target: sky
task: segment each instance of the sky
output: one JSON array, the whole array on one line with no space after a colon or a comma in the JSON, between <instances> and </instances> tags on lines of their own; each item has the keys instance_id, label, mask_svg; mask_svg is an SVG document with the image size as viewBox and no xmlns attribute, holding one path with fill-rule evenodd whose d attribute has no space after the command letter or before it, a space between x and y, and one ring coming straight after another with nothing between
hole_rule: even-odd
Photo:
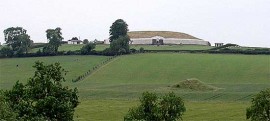
<instances>
[{"instance_id":1,"label":"sky","mask_svg":"<svg viewBox=\"0 0 270 121\"><path fill-rule=\"evenodd\" d=\"M78 37L83 40L84 39L95 40L93 39L103 40L109 37L109 29L113 22L118 19L123 19L129 25L128 27L130 31L142 31L146 30L159 31L170 31L183 32L204 40L209 41L212 45L217 42L237 44L241 46L260 47L270 47L270 0L1 0L0 5L0 10L1 14L0 21L0 42L4 44L4 30L10 27L23 27L31 37L34 42L47 42L45 30L58 27L62 28L64 40L68 40L74 37Z\"/></svg>"}]
</instances>

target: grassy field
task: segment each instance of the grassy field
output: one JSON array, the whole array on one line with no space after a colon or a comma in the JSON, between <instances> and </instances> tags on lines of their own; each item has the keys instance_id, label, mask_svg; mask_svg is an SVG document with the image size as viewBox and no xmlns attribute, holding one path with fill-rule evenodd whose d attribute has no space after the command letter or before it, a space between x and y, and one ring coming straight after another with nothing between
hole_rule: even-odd
<instances>
[{"instance_id":1,"label":"grassy field","mask_svg":"<svg viewBox=\"0 0 270 121\"><path fill-rule=\"evenodd\" d=\"M245 116L245 111L247 106L248 108L249 103L245 102L192 102L186 101L185 104L186 109L187 109L183 116L184 121L245 121L246 117ZM82 101L80 105L76 108L75 116L75 120L80 121L118 121L123 120L123 118L126 114L128 112L129 108L138 105L138 101L136 100L89 100L85 101Z\"/></svg>"},{"instance_id":2,"label":"grassy field","mask_svg":"<svg viewBox=\"0 0 270 121\"><path fill-rule=\"evenodd\" d=\"M0 59L0 89L7 89L11 87L18 79L22 82L26 82L26 80L34 75L34 68L31 67L34 65L35 61L42 61L46 64L52 64L50 63L60 62L63 68L68 71L66 78L67 82L71 82L71 79L73 79L90 69L101 62L102 61L108 58L109 57L103 56L53 56L49 57L45 57L25 58L14 58Z\"/></svg>"},{"instance_id":3,"label":"grassy field","mask_svg":"<svg viewBox=\"0 0 270 121\"><path fill-rule=\"evenodd\" d=\"M128 109L138 104L138 99L144 91L157 92L155 93L162 94L173 91L185 100L187 111L184 116L184 120L191 121L204 121L215 120L224 121L233 120L238 121L245 120L245 110L252 96L261 90L270 87L270 57L267 55L244 55L222 54L192 54L170 53L148 53L144 54L138 54L122 56L116 58L99 69L83 80L75 83L65 83L71 87L78 87L81 104L76 108L75 120L91 120L95 121L110 120L115 121L122 120ZM95 65L108 58L103 56L58 56L53 57L23 58L0 59L0 89L7 89L11 87L16 80L25 80L33 75L33 70L32 66L36 60L41 60L47 63L60 62L65 69L69 71L68 80L72 79ZM208 85L217 87L220 90L212 91L197 91L186 89L180 89L172 88L172 85L176 84L183 80L192 78L196 78ZM18 63L19 67L15 67Z\"/></svg>"}]
</instances>

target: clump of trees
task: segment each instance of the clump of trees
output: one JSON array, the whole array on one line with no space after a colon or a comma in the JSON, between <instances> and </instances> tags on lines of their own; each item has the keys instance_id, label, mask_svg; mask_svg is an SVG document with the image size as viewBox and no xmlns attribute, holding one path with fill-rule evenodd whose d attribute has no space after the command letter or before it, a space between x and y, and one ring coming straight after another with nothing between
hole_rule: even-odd
<instances>
[{"instance_id":1,"label":"clump of trees","mask_svg":"<svg viewBox=\"0 0 270 121\"><path fill-rule=\"evenodd\" d=\"M70 89L66 86L61 85L65 80L63 75L67 72L57 63L48 65L44 65L43 62L36 62L33 67L37 69L36 70L34 76L28 80L26 84L21 83L17 81L11 90L4 92L4 99L0 97L1 105L3 105L2 102L3 101L5 105L6 111L11 111L17 114L7 113L9 117L4 117L0 115L3 120L8 120L15 117L18 120L25 120L34 121L38 120L45 121L50 121L59 120L69 121L73 120L74 108L78 106L79 102L78 101L77 89ZM1 106L0 111L3 107Z\"/></svg>"},{"instance_id":2,"label":"clump of trees","mask_svg":"<svg viewBox=\"0 0 270 121\"><path fill-rule=\"evenodd\" d=\"M44 47L43 48L43 52L47 54L56 54L58 51L58 47L61 46L61 43L64 38L63 39L61 29L62 28L58 27L55 29L50 29L46 30L46 36L49 41L49 43Z\"/></svg>"},{"instance_id":3,"label":"clump of trees","mask_svg":"<svg viewBox=\"0 0 270 121\"><path fill-rule=\"evenodd\" d=\"M1 89L0 91L0 119L3 120L1 119L9 121L15 121L16 119L17 113L12 110L11 105L7 100L6 102L6 98L3 91Z\"/></svg>"},{"instance_id":4,"label":"clump of trees","mask_svg":"<svg viewBox=\"0 0 270 121\"><path fill-rule=\"evenodd\" d=\"M83 44L88 44L89 42L89 40L88 39L84 39L83 42Z\"/></svg>"},{"instance_id":5,"label":"clump of trees","mask_svg":"<svg viewBox=\"0 0 270 121\"><path fill-rule=\"evenodd\" d=\"M246 109L246 117L247 119L251 119L253 121L270 121L270 88L263 90L259 93L253 98L252 99L251 104L252 102L251 106Z\"/></svg>"},{"instance_id":6,"label":"clump of trees","mask_svg":"<svg viewBox=\"0 0 270 121\"><path fill-rule=\"evenodd\" d=\"M82 52L80 53L84 55L91 54L92 53L96 46L96 44L91 42L87 44L82 47L80 51Z\"/></svg>"},{"instance_id":7,"label":"clump of trees","mask_svg":"<svg viewBox=\"0 0 270 121\"><path fill-rule=\"evenodd\" d=\"M128 113L124 118L125 121L136 121L140 120L147 121L171 121L182 120L183 113L186 111L183 100L172 92L163 96L164 97L159 97L154 93L144 92L141 98L140 97L140 102L141 104L137 107L131 108Z\"/></svg>"},{"instance_id":8,"label":"clump of trees","mask_svg":"<svg viewBox=\"0 0 270 121\"><path fill-rule=\"evenodd\" d=\"M1 55L3 56L7 56L9 57L15 55L20 55L26 53L30 50L30 48L33 43L33 42L30 38L30 37L26 32L28 31L20 27L12 27L5 29L4 32L5 41L7 45L7 46L2 48L0 52Z\"/></svg>"},{"instance_id":9,"label":"clump of trees","mask_svg":"<svg viewBox=\"0 0 270 121\"><path fill-rule=\"evenodd\" d=\"M111 44L110 42L110 47L109 49L105 49L104 52L106 53L115 54L113 55L125 54L129 53L129 43L130 39L128 35L127 34L128 30L128 26L126 22L124 20L120 19L119 19L115 21L110 28L109 34L110 32L110 39L109 37Z\"/></svg>"}]
</instances>

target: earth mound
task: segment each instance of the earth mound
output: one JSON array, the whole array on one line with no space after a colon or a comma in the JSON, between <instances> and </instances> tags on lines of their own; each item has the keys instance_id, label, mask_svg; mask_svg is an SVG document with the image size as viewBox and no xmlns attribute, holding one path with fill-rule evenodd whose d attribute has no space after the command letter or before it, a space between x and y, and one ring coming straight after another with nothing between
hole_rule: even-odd
<instances>
[{"instance_id":1,"label":"earth mound","mask_svg":"<svg viewBox=\"0 0 270 121\"><path fill-rule=\"evenodd\" d=\"M183 89L188 89L196 91L215 91L219 89L218 87L213 86L206 84L199 80L195 78L190 78L192 79L187 79L176 84L171 86L172 88Z\"/></svg>"}]
</instances>

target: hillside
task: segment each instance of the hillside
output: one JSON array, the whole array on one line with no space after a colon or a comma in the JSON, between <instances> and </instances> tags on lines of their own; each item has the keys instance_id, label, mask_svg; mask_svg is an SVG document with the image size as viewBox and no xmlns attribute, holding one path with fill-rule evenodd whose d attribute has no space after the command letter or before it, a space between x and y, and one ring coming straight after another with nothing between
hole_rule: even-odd
<instances>
[{"instance_id":1,"label":"hillside","mask_svg":"<svg viewBox=\"0 0 270 121\"><path fill-rule=\"evenodd\" d=\"M166 38L172 38L187 39L199 39L195 37L188 34L179 32L167 31L131 31L129 32L128 33L129 37L132 38L150 38L156 36L160 36Z\"/></svg>"}]
</instances>

